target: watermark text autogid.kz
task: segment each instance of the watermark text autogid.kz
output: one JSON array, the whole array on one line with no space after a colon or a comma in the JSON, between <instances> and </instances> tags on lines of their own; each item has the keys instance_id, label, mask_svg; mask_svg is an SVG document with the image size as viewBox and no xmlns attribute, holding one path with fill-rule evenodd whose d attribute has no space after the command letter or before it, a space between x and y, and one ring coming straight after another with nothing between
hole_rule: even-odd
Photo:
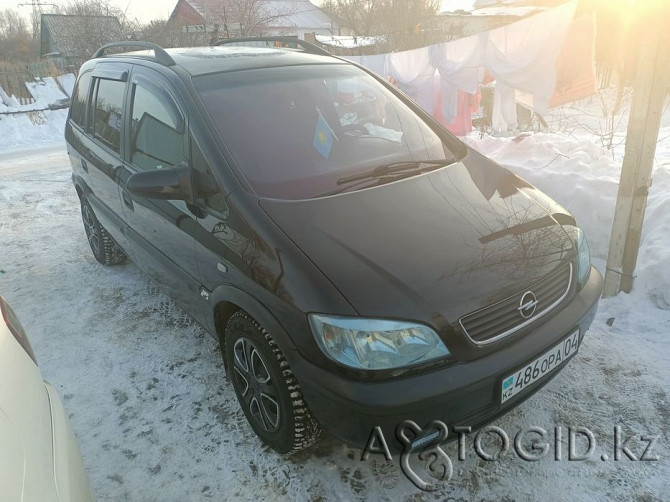
<instances>
[{"instance_id":1,"label":"watermark text autogid.kz","mask_svg":"<svg viewBox=\"0 0 670 502\"><path fill-rule=\"evenodd\" d=\"M424 428L419 427L415 422L407 420L396 426L394 439L403 447L400 456L400 468L409 480L422 490L431 491L437 489L438 483L425 481L410 464L410 455L417 453L419 460L424 462L433 479L439 480L443 484L452 478L454 470L452 461L441 445L448 439L456 440L457 459L460 463L473 455L485 461L494 462L508 458L513 454L523 461L534 462L551 457L556 461L582 462L587 460L645 462L661 460L654 450L661 435L645 434L624 434L622 426L616 425L604 448L598 448L598 442L594 433L585 426L557 426L549 430L534 425L519 430L512 436L498 426L487 426L473 433L472 427L458 426L452 427L450 438L448 428L443 422L434 421ZM389 461L393 460L382 427L374 427L364 448L361 460L366 461L371 454L381 454Z\"/></svg>"},{"instance_id":2,"label":"watermark text autogid.kz","mask_svg":"<svg viewBox=\"0 0 670 502\"><path fill-rule=\"evenodd\" d=\"M547 430L541 427L532 426L519 430L512 436L498 426L487 426L475 432L471 452L484 461L498 461L513 452L521 459L529 462L538 461L552 455L554 460L582 461L592 459L598 456L597 449L598 443L595 435L588 428L580 426L557 427ZM653 451L661 435L641 434L624 434L620 425L613 428L610 455L606 452L600 453L600 460L659 461L659 456ZM401 443L412 452L422 451L422 445L407 441L403 431L412 423L412 431L422 432L422 437L431 438L424 444L428 447L436 443L443 443L447 438L446 432L439 436L437 432L447 430L447 426L437 421L430 424L436 431L434 438L418 427L413 422L405 421L395 430L401 437ZM372 453L383 453L388 459L392 458L382 428L375 426L370 435L362 456L363 461ZM456 439L458 447L458 461L466 460L469 448L466 439L472 435L472 427L453 426L451 439Z\"/></svg>"}]
</instances>

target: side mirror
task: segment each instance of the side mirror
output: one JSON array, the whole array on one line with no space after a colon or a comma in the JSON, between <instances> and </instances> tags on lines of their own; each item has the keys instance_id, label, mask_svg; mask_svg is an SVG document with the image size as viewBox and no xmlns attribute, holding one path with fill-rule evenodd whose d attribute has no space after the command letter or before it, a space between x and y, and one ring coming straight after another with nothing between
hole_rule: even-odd
<instances>
[{"instance_id":1,"label":"side mirror","mask_svg":"<svg viewBox=\"0 0 670 502\"><path fill-rule=\"evenodd\" d=\"M192 195L190 173L189 167L185 165L181 165L174 168L166 168L136 173L130 176L127 181L126 189L132 194L141 197L152 199L175 200L183 200L188 202L192 202Z\"/></svg>"}]
</instances>

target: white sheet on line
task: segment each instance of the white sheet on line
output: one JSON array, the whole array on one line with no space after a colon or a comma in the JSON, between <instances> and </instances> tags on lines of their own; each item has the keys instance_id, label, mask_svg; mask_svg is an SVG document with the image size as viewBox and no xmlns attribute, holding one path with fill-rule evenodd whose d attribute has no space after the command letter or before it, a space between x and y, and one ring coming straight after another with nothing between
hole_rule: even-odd
<instances>
[{"instance_id":1,"label":"white sheet on line","mask_svg":"<svg viewBox=\"0 0 670 502\"><path fill-rule=\"evenodd\" d=\"M493 112L493 127L495 131L503 131L517 127L515 89L533 96L533 105L536 110L546 110L555 89L556 82L555 65L576 9L576 0L560 6L529 17L517 22L489 31L484 62L485 67L496 78Z\"/></svg>"},{"instance_id":2,"label":"white sheet on line","mask_svg":"<svg viewBox=\"0 0 670 502\"><path fill-rule=\"evenodd\" d=\"M419 105L431 113L435 112L437 90L442 92L442 115L450 123L457 114L457 89L474 94L487 69L496 79L492 120L494 131L504 131L517 126L516 103L516 91L521 92L530 97L536 111L546 110L556 86L555 64L576 10L577 0L573 0L560 6L493 30L461 39L412 50L373 56L352 56L347 58L376 72L383 77L392 76L407 93L416 99Z\"/></svg>"}]
</instances>

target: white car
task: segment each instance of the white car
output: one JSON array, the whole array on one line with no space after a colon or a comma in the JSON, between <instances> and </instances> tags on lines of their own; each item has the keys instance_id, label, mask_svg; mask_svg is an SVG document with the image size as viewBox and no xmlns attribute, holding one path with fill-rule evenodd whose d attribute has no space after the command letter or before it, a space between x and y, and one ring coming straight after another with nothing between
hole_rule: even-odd
<instances>
[{"instance_id":1,"label":"white car","mask_svg":"<svg viewBox=\"0 0 670 502\"><path fill-rule=\"evenodd\" d=\"M43 379L30 344L18 318L1 295L0 306L2 321L0 325L0 499L9 502L48 502L52 501L73 502L94 500L88 481L77 442L60 399L53 387Z\"/></svg>"}]
</instances>

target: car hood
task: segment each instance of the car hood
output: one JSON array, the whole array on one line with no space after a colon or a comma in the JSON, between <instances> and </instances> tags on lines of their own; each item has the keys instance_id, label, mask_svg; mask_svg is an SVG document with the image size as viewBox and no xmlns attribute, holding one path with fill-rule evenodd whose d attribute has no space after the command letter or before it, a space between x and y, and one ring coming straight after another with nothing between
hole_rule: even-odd
<instances>
[{"instance_id":1,"label":"car hood","mask_svg":"<svg viewBox=\"0 0 670 502\"><path fill-rule=\"evenodd\" d=\"M430 322L434 325L456 322L460 316L497 301L533 284L571 258L574 253L573 241L557 221L574 225L574 219L557 204L523 180L470 149L467 156L458 163L430 172L379 186L317 199L296 201L260 200L261 207L322 271L362 316L408 318Z\"/></svg>"}]
</instances>

